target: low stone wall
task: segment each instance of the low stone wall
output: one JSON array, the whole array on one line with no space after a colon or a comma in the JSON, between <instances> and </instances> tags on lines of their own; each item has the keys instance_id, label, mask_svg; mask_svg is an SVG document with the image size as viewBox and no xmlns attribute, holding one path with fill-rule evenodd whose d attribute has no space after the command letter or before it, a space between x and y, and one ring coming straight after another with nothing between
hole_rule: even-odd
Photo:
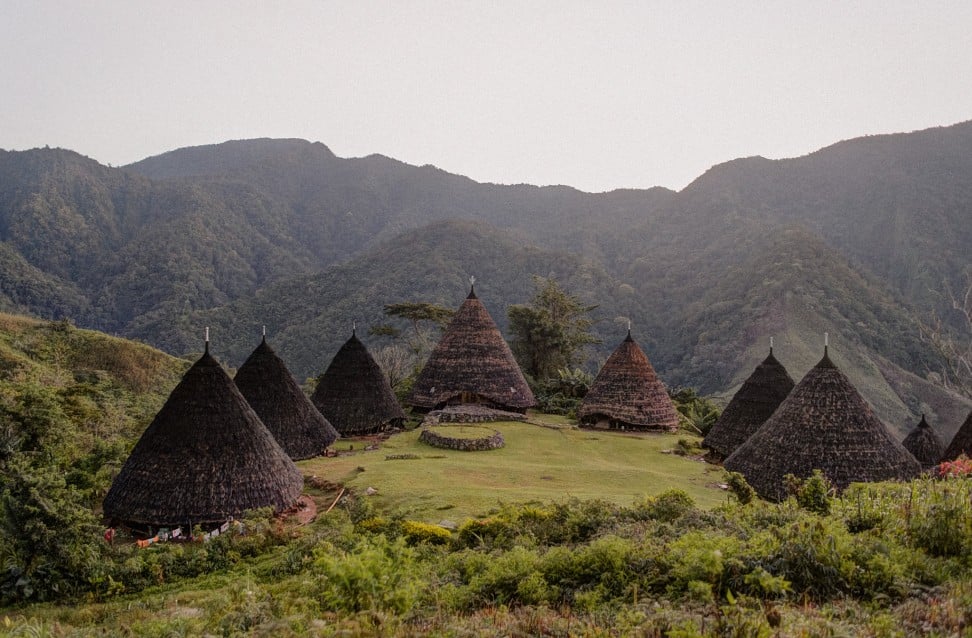
<instances>
[{"instance_id":1,"label":"low stone wall","mask_svg":"<svg viewBox=\"0 0 972 638\"><path fill-rule=\"evenodd\" d=\"M448 406L441 410L435 410L428 413L423 420L423 425L435 425L441 423L480 423L500 421L526 421L526 416L519 413L505 411L474 404L464 404L453 406Z\"/></svg>"},{"instance_id":2,"label":"low stone wall","mask_svg":"<svg viewBox=\"0 0 972 638\"><path fill-rule=\"evenodd\" d=\"M425 427L419 436L419 440L433 447L463 451L484 451L502 448L506 443L500 431L495 431L491 436L479 438L470 438L450 437Z\"/></svg>"}]
</instances>

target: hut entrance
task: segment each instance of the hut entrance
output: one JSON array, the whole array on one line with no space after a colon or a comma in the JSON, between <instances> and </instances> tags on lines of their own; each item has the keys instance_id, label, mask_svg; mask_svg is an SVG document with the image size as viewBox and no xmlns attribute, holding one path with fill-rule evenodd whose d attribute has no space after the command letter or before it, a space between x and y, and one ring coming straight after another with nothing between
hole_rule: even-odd
<instances>
[{"instance_id":1,"label":"hut entrance","mask_svg":"<svg viewBox=\"0 0 972 638\"><path fill-rule=\"evenodd\" d=\"M477 393L467 391L463 391L458 394L450 398L446 403L448 405L466 405L470 404L479 405L493 406L493 402L486 399Z\"/></svg>"}]
</instances>

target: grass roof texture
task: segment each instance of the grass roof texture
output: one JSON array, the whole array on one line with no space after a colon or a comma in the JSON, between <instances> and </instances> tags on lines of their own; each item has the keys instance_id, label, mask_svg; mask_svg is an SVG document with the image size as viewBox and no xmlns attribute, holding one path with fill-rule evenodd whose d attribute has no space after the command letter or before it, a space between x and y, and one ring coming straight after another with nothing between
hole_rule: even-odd
<instances>
[{"instance_id":1,"label":"grass roof texture","mask_svg":"<svg viewBox=\"0 0 972 638\"><path fill-rule=\"evenodd\" d=\"M643 430L674 431L678 429L678 415L665 387L657 375L645 353L629 333L610 356L599 372L578 410L578 416L582 425L592 425L607 418L612 427Z\"/></svg>"},{"instance_id":2,"label":"grass roof texture","mask_svg":"<svg viewBox=\"0 0 972 638\"><path fill-rule=\"evenodd\" d=\"M944 445L938 436L922 414L920 422L906 437L901 443L916 459L926 469L938 464L943 455Z\"/></svg>"},{"instance_id":3,"label":"grass roof texture","mask_svg":"<svg viewBox=\"0 0 972 638\"><path fill-rule=\"evenodd\" d=\"M972 459L972 413L971 411L963 424L956 433L941 458L942 461L950 460L954 460L963 454Z\"/></svg>"},{"instance_id":4,"label":"grass roof texture","mask_svg":"<svg viewBox=\"0 0 972 638\"><path fill-rule=\"evenodd\" d=\"M535 398L513 356L509 347L483 304L472 289L467 298L461 305L436 346L415 382L407 403L421 410L439 409L467 393L473 395L497 408L521 413L536 404Z\"/></svg>"},{"instance_id":5,"label":"grass roof texture","mask_svg":"<svg viewBox=\"0 0 972 638\"><path fill-rule=\"evenodd\" d=\"M295 461L319 455L338 438L338 432L309 400L283 362L267 343L265 337L239 369L234 380L239 390L286 453Z\"/></svg>"},{"instance_id":6,"label":"grass roof texture","mask_svg":"<svg viewBox=\"0 0 972 638\"><path fill-rule=\"evenodd\" d=\"M724 467L728 470L742 473L755 490L764 498L780 502L785 498L784 475L791 474L804 479L815 469L820 469L838 489L846 488L850 483L914 478L922 469L912 454L895 440L847 378L831 361L825 350L824 357L801 381L766 422L725 460Z\"/></svg>"},{"instance_id":7,"label":"grass roof texture","mask_svg":"<svg viewBox=\"0 0 972 638\"><path fill-rule=\"evenodd\" d=\"M774 356L771 348L769 354L764 361L759 364L739 389L704 439L702 445L712 451L715 456L726 458L749 438L773 413L794 387L794 382L783 365Z\"/></svg>"},{"instance_id":8,"label":"grass roof texture","mask_svg":"<svg viewBox=\"0 0 972 638\"><path fill-rule=\"evenodd\" d=\"M246 510L270 506L279 511L295 504L303 489L303 478L297 467L282 449L219 364L209 353L207 345L206 353L189 369L137 443L114 481L103 503L105 517L111 521L134 526L174 526L216 523L241 516Z\"/></svg>"},{"instance_id":9,"label":"grass roof texture","mask_svg":"<svg viewBox=\"0 0 972 638\"><path fill-rule=\"evenodd\" d=\"M342 436L351 436L373 434L401 424L405 416L383 372L365 346L354 333L341 347L320 379L311 400L320 412L326 417Z\"/></svg>"}]
</instances>

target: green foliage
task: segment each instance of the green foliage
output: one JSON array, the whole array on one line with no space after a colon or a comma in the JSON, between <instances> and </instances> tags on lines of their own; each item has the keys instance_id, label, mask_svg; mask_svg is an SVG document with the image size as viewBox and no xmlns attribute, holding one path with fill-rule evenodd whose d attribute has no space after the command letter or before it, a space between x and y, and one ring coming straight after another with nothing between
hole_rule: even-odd
<instances>
[{"instance_id":1,"label":"green foliage","mask_svg":"<svg viewBox=\"0 0 972 638\"><path fill-rule=\"evenodd\" d=\"M738 472L726 472L726 481L732 494L741 505L745 505L753 501L757 496L755 491L748 483L743 475Z\"/></svg>"},{"instance_id":2,"label":"green foliage","mask_svg":"<svg viewBox=\"0 0 972 638\"><path fill-rule=\"evenodd\" d=\"M363 537L350 553L324 543L315 550L312 571L315 578L312 587L313 594L318 598L323 609L356 613L363 611L387 611L403 614L407 613L419 598L424 580L417 554L400 538L390 542L383 536Z\"/></svg>"},{"instance_id":3,"label":"green foliage","mask_svg":"<svg viewBox=\"0 0 972 638\"><path fill-rule=\"evenodd\" d=\"M26 455L16 455L3 463L3 477L0 483L0 551L2 575L0 594L5 602L27 600L46 600L76 593L89 587L101 571L102 545L99 541L100 524L87 506L81 493L66 483L62 472L48 465L35 466Z\"/></svg>"},{"instance_id":4,"label":"green foliage","mask_svg":"<svg viewBox=\"0 0 972 638\"><path fill-rule=\"evenodd\" d=\"M455 313L454 310L441 305L427 302L402 302L384 305L385 316L403 319L409 322L412 328L412 338L410 342L411 349L417 353L427 352L430 346L429 334L431 329L429 325L440 328L448 324ZM379 326L377 332L389 335L393 333Z\"/></svg>"},{"instance_id":5,"label":"green foliage","mask_svg":"<svg viewBox=\"0 0 972 638\"><path fill-rule=\"evenodd\" d=\"M907 532L914 544L934 556L972 558L972 482L964 477L926 483L923 492L915 495L914 487L909 500L909 510L907 520Z\"/></svg>"},{"instance_id":6,"label":"green foliage","mask_svg":"<svg viewBox=\"0 0 972 638\"><path fill-rule=\"evenodd\" d=\"M653 497L646 497L636 502L631 510L636 517L663 522L674 522L695 508L695 504L692 498L682 490L672 489Z\"/></svg>"},{"instance_id":7,"label":"green foliage","mask_svg":"<svg viewBox=\"0 0 972 638\"><path fill-rule=\"evenodd\" d=\"M472 548L483 546L488 547L510 547L516 534L514 526L506 520L497 517L485 519L470 519L461 524L457 531L455 542L457 547Z\"/></svg>"},{"instance_id":8,"label":"green foliage","mask_svg":"<svg viewBox=\"0 0 972 638\"><path fill-rule=\"evenodd\" d=\"M424 543L434 545L444 545L450 543L452 537L450 531L439 526L418 521L405 520L401 523L402 534L406 540L411 545L415 545Z\"/></svg>"},{"instance_id":9,"label":"green foliage","mask_svg":"<svg viewBox=\"0 0 972 638\"><path fill-rule=\"evenodd\" d=\"M511 305L507 310L512 338L512 351L520 366L535 383L558 377L558 370L571 369L577 362L584 346L600 342L590 332L592 321L588 316L597 306L584 305L579 298L564 291L555 279L533 276L535 292L529 305Z\"/></svg>"},{"instance_id":10,"label":"green foliage","mask_svg":"<svg viewBox=\"0 0 972 638\"><path fill-rule=\"evenodd\" d=\"M705 436L718 419L722 410L710 400L698 395L694 388L680 388L669 392L671 398L679 415L680 427L700 436Z\"/></svg>"},{"instance_id":11,"label":"green foliage","mask_svg":"<svg viewBox=\"0 0 972 638\"><path fill-rule=\"evenodd\" d=\"M575 416L576 411L594 380L593 375L579 368L569 369L563 368L557 370L556 376L535 383L536 409L548 414Z\"/></svg>"},{"instance_id":12,"label":"green foliage","mask_svg":"<svg viewBox=\"0 0 972 638\"><path fill-rule=\"evenodd\" d=\"M788 492L794 496L800 507L808 511L823 515L829 514L831 507L830 496L835 490L821 470L815 468L809 478L801 479L791 474L785 475L784 480Z\"/></svg>"},{"instance_id":13,"label":"green foliage","mask_svg":"<svg viewBox=\"0 0 972 638\"><path fill-rule=\"evenodd\" d=\"M778 531L779 539L778 549L767 557L768 570L787 579L795 591L805 593L816 598L824 599L848 591L847 571L854 568L847 558L850 552L850 541L848 533L843 526L821 518L804 518L784 529Z\"/></svg>"}]
</instances>

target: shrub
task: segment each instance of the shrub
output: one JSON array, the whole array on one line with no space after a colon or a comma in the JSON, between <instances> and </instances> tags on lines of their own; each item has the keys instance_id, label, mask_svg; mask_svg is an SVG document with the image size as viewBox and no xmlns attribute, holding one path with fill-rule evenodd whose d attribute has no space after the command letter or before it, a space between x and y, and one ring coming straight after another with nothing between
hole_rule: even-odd
<instances>
[{"instance_id":1,"label":"shrub","mask_svg":"<svg viewBox=\"0 0 972 638\"><path fill-rule=\"evenodd\" d=\"M908 533L914 545L921 548L934 556L955 556L972 555L972 487L967 479L946 479L942 481L924 481L912 483L912 492L907 520ZM916 496L915 491L920 488L921 492Z\"/></svg>"},{"instance_id":2,"label":"shrub","mask_svg":"<svg viewBox=\"0 0 972 638\"><path fill-rule=\"evenodd\" d=\"M414 545L424 543L435 545L444 545L449 543L451 539L451 533L447 530L437 525L422 522L406 520L401 524L402 532L406 540L410 545Z\"/></svg>"},{"instance_id":3,"label":"shrub","mask_svg":"<svg viewBox=\"0 0 972 638\"><path fill-rule=\"evenodd\" d=\"M615 536L606 536L593 541L588 545L575 548L553 547L541 559L540 569L547 582L556 589L564 602L572 602L579 592L596 590L598 599L607 600L623 597L635 578L632 559L635 553L635 542Z\"/></svg>"},{"instance_id":4,"label":"shrub","mask_svg":"<svg viewBox=\"0 0 972 638\"><path fill-rule=\"evenodd\" d=\"M312 570L316 576L315 593L325 610L353 612L383 610L403 614L410 610L418 600L425 582L419 568L420 564L413 549L407 547L403 539L389 541L383 536L362 537L352 552L342 552L329 543L324 543L315 550Z\"/></svg>"},{"instance_id":5,"label":"shrub","mask_svg":"<svg viewBox=\"0 0 972 638\"><path fill-rule=\"evenodd\" d=\"M735 472L726 472L726 481L729 487L729 490L740 504L746 505L753 501L756 497L756 492L749 484L741 473Z\"/></svg>"},{"instance_id":6,"label":"shrub","mask_svg":"<svg viewBox=\"0 0 972 638\"><path fill-rule=\"evenodd\" d=\"M661 522L674 522L696 508L694 501L685 491L678 489L669 489L654 497L646 497L636 502L631 511L635 518L653 520Z\"/></svg>"},{"instance_id":7,"label":"shrub","mask_svg":"<svg viewBox=\"0 0 972 638\"><path fill-rule=\"evenodd\" d=\"M537 604L542 601L533 598L542 588L534 575L539 573L539 557L535 551L520 547L514 547L513 549L494 557L486 563L484 570L472 576L468 584L469 589L473 596L473 601L478 605L506 605L527 602L520 598L520 582L533 578L533 584L527 587L523 593L531 597L529 604Z\"/></svg>"},{"instance_id":8,"label":"shrub","mask_svg":"<svg viewBox=\"0 0 972 638\"><path fill-rule=\"evenodd\" d=\"M945 461L940 464L937 469L938 476L945 478L972 477L972 460L963 454L954 460L950 461Z\"/></svg>"},{"instance_id":9,"label":"shrub","mask_svg":"<svg viewBox=\"0 0 972 638\"><path fill-rule=\"evenodd\" d=\"M690 585L693 581L709 584L716 595L721 595L724 587L725 568L727 559L737 556L740 552L741 544L739 539L718 533L691 531L669 544L668 550L673 562L671 574L672 578L669 588L671 594L688 593L699 590L699 585Z\"/></svg>"},{"instance_id":10,"label":"shrub","mask_svg":"<svg viewBox=\"0 0 972 638\"><path fill-rule=\"evenodd\" d=\"M848 587L845 575L845 553L848 549L849 538L845 528L828 519L806 517L778 532L781 539L777 550L767 558L767 566L770 572L786 578L797 592L804 593L819 599L825 599L839 593L846 592Z\"/></svg>"},{"instance_id":11,"label":"shrub","mask_svg":"<svg viewBox=\"0 0 972 638\"><path fill-rule=\"evenodd\" d=\"M787 491L794 495L800 507L804 509L824 516L829 515L831 509L830 494L834 489L821 470L815 469L807 479L802 480L789 473L783 478L787 486Z\"/></svg>"},{"instance_id":12,"label":"shrub","mask_svg":"<svg viewBox=\"0 0 972 638\"><path fill-rule=\"evenodd\" d=\"M513 525L506 520L499 518L491 518L487 519L470 519L461 524L457 531L455 542L456 546L462 548L489 547L510 547L516 535L516 531Z\"/></svg>"}]
</instances>

